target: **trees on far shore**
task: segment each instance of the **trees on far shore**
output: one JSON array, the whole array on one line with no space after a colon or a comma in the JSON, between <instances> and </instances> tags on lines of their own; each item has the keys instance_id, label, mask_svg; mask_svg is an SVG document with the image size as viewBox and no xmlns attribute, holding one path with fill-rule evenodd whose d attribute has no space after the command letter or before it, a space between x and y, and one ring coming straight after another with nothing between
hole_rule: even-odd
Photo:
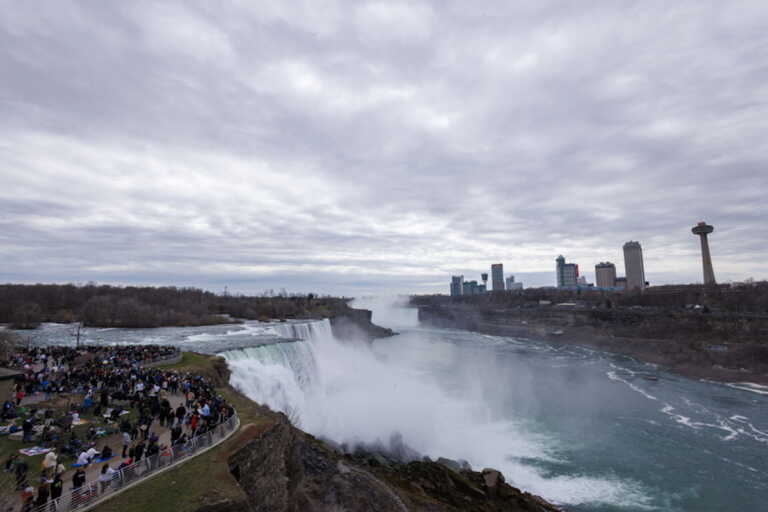
<instances>
[{"instance_id":1,"label":"trees on far shore","mask_svg":"<svg viewBox=\"0 0 768 512\"><path fill-rule=\"evenodd\" d=\"M85 286L45 284L28 285L6 284L0 286L0 323L6 323L16 329L29 329L37 327L41 322L68 323L81 320L85 326L104 327L144 327L204 325L233 322L237 319L298 318L330 316L348 308L346 298L318 298L314 294L290 296L285 293L261 296L221 295L195 288L159 287L125 287L89 284Z\"/></svg>"}]
</instances>

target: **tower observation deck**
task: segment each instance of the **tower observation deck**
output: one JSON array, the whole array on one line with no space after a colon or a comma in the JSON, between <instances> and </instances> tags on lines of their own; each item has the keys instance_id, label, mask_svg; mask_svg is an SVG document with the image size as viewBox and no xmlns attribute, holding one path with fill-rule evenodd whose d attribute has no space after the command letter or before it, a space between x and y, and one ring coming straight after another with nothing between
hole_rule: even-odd
<instances>
[{"instance_id":1,"label":"tower observation deck","mask_svg":"<svg viewBox=\"0 0 768 512\"><path fill-rule=\"evenodd\" d=\"M706 222L702 221L692 228L692 233L700 237L703 271L704 285L715 284L715 280L708 241L708 235L714 231L714 227L705 223Z\"/></svg>"}]
</instances>

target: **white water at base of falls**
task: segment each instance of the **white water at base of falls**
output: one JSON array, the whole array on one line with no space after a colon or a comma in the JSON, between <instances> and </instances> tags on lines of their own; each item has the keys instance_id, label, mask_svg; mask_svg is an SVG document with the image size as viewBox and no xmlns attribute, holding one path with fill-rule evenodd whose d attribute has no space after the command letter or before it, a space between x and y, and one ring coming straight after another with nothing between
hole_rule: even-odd
<instances>
[{"instance_id":1,"label":"white water at base of falls","mask_svg":"<svg viewBox=\"0 0 768 512\"><path fill-rule=\"evenodd\" d=\"M556 442L528 428L524 421L515 421L495 414L471 376L458 376L458 386L449 392L433 375L435 358L445 346L435 346L437 353L424 357L408 358L409 347L402 345L408 340L391 338L380 346L395 347L382 353L363 343L344 343L334 338L328 320L302 324L284 324L275 327L281 336L305 340L223 352L232 371L231 383L255 401L286 413L305 431L339 443L389 446L392 435L399 432L404 443L425 456L468 460L475 468L494 467L501 470L513 484L561 503L580 503L589 502L624 503L642 507L645 499L634 483L611 478L568 476L547 477L543 471L520 460L531 460L557 462Z\"/></svg>"}]
</instances>

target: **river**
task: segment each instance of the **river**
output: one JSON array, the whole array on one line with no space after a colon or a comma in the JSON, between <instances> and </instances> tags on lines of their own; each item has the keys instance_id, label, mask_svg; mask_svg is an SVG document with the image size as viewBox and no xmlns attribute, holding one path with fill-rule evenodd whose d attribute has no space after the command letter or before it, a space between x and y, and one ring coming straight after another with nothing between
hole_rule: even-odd
<instances>
[{"instance_id":1,"label":"river","mask_svg":"<svg viewBox=\"0 0 768 512\"><path fill-rule=\"evenodd\" d=\"M377 445L398 451L404 444L423 455L467 460L476 470L491 466L502 471L510 483L553 501L569 511L768 511L768 388L751 385L732 385L688 379L635 360L584 348L419 326L414 309L390 307L377 302L358 302L374 310L374 322L396 329L400 335L367 344L340 342L333 337L328 321L232 325L189 328L87 330L85 342L120 343L170 343L189 350L223 354L232 368L232 384L257 401L288 413L304 430L339 443ZM37 334L34 343L72 343L63 325L47 324ZM297 338L304 341L274 343Z\"/></svg>"}]
</instances>

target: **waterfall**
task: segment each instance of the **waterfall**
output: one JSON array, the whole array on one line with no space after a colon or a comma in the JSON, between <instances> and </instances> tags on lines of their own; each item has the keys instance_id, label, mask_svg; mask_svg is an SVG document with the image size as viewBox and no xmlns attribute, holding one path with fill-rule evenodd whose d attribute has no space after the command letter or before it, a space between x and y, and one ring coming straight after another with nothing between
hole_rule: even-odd
<instances>
[{"instance_id":1,"label":"waterfall","mask_svg":"<svg viewBox=\"0 0 768 512\"><path fill-rule=\"evenodd\" d=\"M228 351L221 354L227 361L232 371L231 383L252 399L271 408L288 414L301 422L302 416L306 414L306 399L319 385L319 376L316 354L320 344L333 344L337 343L333 336L329 320L323 320L309 323L287 323L274 326L275 331L283 338L301 340L293 342L272 344Z\"/></svg>"}]
</instances>

